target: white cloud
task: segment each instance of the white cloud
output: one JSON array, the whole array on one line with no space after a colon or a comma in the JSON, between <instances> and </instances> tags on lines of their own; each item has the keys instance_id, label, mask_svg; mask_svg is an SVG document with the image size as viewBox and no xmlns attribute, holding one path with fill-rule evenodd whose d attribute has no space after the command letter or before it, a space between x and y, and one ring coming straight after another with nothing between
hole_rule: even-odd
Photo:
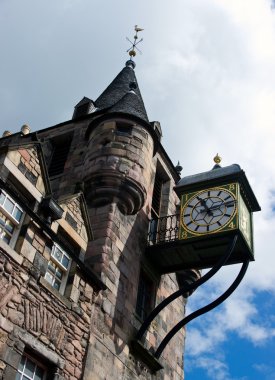
<instances>
[{"instance_id":1,"label":"white cloud","mask_svg":"<svg viewBox=\"0 0 275 380\"><path fill-rule=\"evenodd\" d=\"M274 367L266 365L267 364L259 363L255 363L253 367L260 373L261 378L263 378L264 375L265 380L275 380L275 372Z\"/></svg>"},{"instance_id":2,"label":"white cloud","mask_svg":"<svg viewBox=\"0 0 275 380\"><path fill-rule=\"evenodd\" d=\"M199 358L188 361L188 365L205 370L209 378L217 380L248 380L248 378L246 377L238 378L238 379L234 377L233 379L231 375L230 376L230 371L228 367L224 361L216 359L214 359L209 356L202 356Z\"/></svg>"},{"instance_id":3,"label":"white cloud","mask_svg":"<svg viewBox=\"0 0 275 380\"><path fill-rule=\"evenodd\" d=\"M1 118L2 130L9 129L18 131L23 123L30 123L33 130L50 126L71 117L74 106L84 95L95 99L121 69L127 57L126 52L129 46L124 37L131 36L132 28L137 22L144 28L142 50L144 55L136 57L137 65L136 72L150 120L160 120L164 134L163 144L175 163L179 159L183 167L183 176L211 169L213 156L218 152L223 158L223 166L238 162L245 171L262 207L262 212L255 216L255 250L256 262L251 264L244 280L234 295L221 307L209 316L201 317L201 326L188 328L187 341L187 350L197 356L210 351L213 355L231 332L257 344L263 344L270 339L274 339L274 319L267 315L261 315L255 296L262 292L275 293L275 263L274 244L275 216L272 212L275 202L275 173L274 156L275 122L275 14L271 10L271 2L266 0L175 0L171 3L163 0L141 1L137 4L131 0L106 1L72 0L51 1L42 5L33 0L0 1L0 34L1 52L0 71L4 74L1 81L0 98L2 107ZM206 287L196 292L190 300L190 308L200 307L221 293L236 275L237 267L227 267ZM213 364L225 379L228 374L227 367L219 357ZM200 365L207 368L203 358ZM216 380L211 371L207 374Z\"/></svg>"}]
</instances>

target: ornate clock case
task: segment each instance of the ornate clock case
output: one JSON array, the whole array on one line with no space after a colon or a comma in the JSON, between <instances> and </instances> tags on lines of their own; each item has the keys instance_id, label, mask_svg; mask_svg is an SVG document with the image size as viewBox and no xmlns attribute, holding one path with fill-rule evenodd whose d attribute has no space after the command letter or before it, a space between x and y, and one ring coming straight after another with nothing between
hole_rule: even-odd
<instances>
[{"instance_id":1,"label":"ornate clock case","mask_svg":"<svg viewBox=\"0 0 275 380\"><path fill-rule=\"evenodd\" d=\"M179 239L178 244L182 245L181 255L183 260L193 264L195 268L205 268L213 266L218 259L223 253L231 238L237 234L238 236L238 241L234 250L227 264L232 264L242 262L247 258L254 261L253 232L252 213L260 210L260 207L243 170L236 164L225 167L221 167L217 165L210 171L182 178L174 189L181 200L181 207L179 223Z\"/></svg>"}]
</instances>

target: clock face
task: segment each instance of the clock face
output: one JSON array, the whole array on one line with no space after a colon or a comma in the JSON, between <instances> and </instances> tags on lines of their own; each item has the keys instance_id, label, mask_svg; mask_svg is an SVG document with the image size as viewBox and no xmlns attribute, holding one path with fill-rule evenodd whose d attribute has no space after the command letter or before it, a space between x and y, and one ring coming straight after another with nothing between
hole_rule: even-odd
<instances>
[{"instance_id":1,"label":"clock face","mask_svg":"<svg viewBox=\"0 0 275 380\"><path fill-rule=\"evenodd\" d=\"M186 201L182 209L181 221L185 230L198 235L216 232L226 226L229 225L236 213L237 206L235 194L228 189L221 187L217 187L198 192ZM235 184L232 184L232 190L234 190ZM231 228L235 227L233 223Z\"/></svg>"}]
</instances>

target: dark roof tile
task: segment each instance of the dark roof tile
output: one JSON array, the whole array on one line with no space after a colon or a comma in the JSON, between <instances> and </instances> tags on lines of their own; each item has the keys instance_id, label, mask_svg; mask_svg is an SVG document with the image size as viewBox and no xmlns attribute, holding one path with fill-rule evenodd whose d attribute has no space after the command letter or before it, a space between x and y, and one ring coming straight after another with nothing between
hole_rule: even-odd
<instances>
[{"instance_id":1,"label":"dark roof tile","mask_svg":"<svg viewBox=\"0 0 275 380\"><path fill-rule=\"evenodd\" d=\"M95 106L100 110L106 110L106 112L119 112L124 113L130 115L137 116L148 123L148 117L138 85L134 70L134 65L132 61L127 61L126 65L118 75L98 98L95 102Z\"/></svg>"}]
</instances>

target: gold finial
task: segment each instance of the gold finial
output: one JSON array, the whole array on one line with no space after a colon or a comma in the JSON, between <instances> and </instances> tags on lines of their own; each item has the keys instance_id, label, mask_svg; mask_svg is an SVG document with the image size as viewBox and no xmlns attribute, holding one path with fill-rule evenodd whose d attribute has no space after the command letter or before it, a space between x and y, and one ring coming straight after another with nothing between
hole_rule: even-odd
<instances>
[{"instance_id":1,"label":"gold finial","mask_svg":"<svg viewBox=\"0 0 275 380\"><path fill-rule=\"evenodd\" d=\"M217 164L221 164L220 163L222 159L218 154L219 153L217 153L213 160L215 160L213 161Z\"/></svg>"},{"instance_id":2,"label":"gold finial","mask_svg":"<svg viewBox=\"0 0 275 380\"><path fill-rule=\"evenodd\" d=\"M127 51L131 59L136 56L136 50L140 52L141 55L141 52L137 47L138 44L143 41L143 38L141 38L138 42L138 32L145 30L135 25L134 29L136 33L135 32L134 38L134 42L132 42L127 36L126 38L131 44L132 45Z\"/></svg>"}]
</instances>

